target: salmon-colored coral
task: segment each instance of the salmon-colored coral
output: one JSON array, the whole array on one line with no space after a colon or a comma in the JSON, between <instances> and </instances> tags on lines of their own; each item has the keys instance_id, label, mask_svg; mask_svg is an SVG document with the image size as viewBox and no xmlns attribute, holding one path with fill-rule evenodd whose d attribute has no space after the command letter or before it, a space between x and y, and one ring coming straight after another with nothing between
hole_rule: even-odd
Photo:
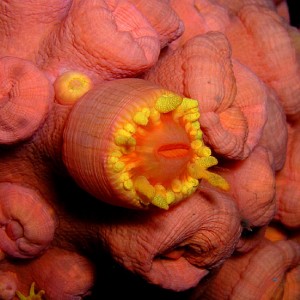
<instances>
[{"instance_id":1,"label":"salmon-colored coral","mask_svg":"<svg viewBox=\"0 0 300 300\"><path fill-rule=\"evenodd\" d=\"M299 186L300 176L299 169L300 171L300 162L299 158L300 144L300 123L299 121L289 124L288 129L288 142L287 153L288 153L285 164L283 168L278 174L276 178L276 194L278 209L276 219L287 226L295 229L299 229L300 225L300 206L299 202L300 192Z\"/></svg>"},{"instance_id":2,"label":"salmon-colored coral","mask_svg":"<svg viewBox=\"0 0 300 300\"><path fill-rule=\"evenodd\" d=\"M35 256L48 247L53 238L56 225L56 220L52 208L48 205L45 202L38 193L33 190L15 184L7 183L0 183L1 202L0 213L1 230L0 233L0 252L13 257L26 258Z\"/></svg>"},{"instance_id":3,"label":"salmon-colored coral","mask_svg":"<svg viewBox=\"0 0 300 300\"><path fill-rule=\"evenodd\" d=\"M237 62L232 63L230 48L226 38L222 33L211 32L191 39L182 47L174 51L170 50L162 57L156 66L147 73L146 78L174 90L184 95L198 100L201 114L201 127L208 142L216 152L231 158L245 158L258 142L264 125L266 121L266 92L262 82L249 70ZM170 71L175 70L175 74Z\"/></svg>"},{"instance_id":4,"label":"salmon-colored coral","mask_svg":"<svg viewBox=\"0 0 300 300\"><path fill-rule=\"evenodd\" d=\"M203 143L201 128L199 122L198 101L191 99L183 98L167 90L151 84L140 79L124 79L110 82L92 90L71 111L64 133L63 159L70 173L80 186L84 188L97 198L120 206L145 208L150 204L166 209L172 204L179 202L194 193L199 185L199 180L203 179L216 186L226 190L230 187L224 178L206 169L217 164L217 160L211 154L211 150Z\"/></svg>"},{"instance_id":5,"label":"salmon-colored coral","mask_svg":"<svg viewBox=\"0 0 300 300\"><path fill-rule=\"evenodd\" d=\"M299 274L300 270L299 266L300 254L299 244L292 241L280 241L274 242L264 241L255 249L243 256L234 256L226 261L220 271L205 290L197 293L190 299L240 299L244 298L251 299L296 299L300 297Z\"/></svg>"},{"instance_id":6,"label":"salmon-colored coral","mask_svg":"<svg viewBox=\"0 0 300 300\"><path fill-rule=\"evenodd\" d=\"M51 106L51 102L53 98L53 88L47 78L38 68L28 61L21 59L7 56L0 58L0 91L1 95L0 104L0 144L11 144L28 138L40 127L42 122L44 121Z\"/></svg>"},{"instance_id":7,"label":"salmon-colored coral","mask_svg":"<svg viewBox=\"0 0 300 300\"><path fill-rule=\"evenodd\" d=\"M6 275L7 270L9 269L15 281L15 286L13 286L11 282L11 289L14 289L17 293L18 298L6 298L9 299L31 300L47 298L45 299L69 300L82 298L90 294L94 278L94 271L90 262L85 258L75 253L61 249L55 248L51 248L42 256L32 261L24 261L18 264L13 264L10 262L0 262L0 267ZM17 285L17 292L15 287Z\"/></svg>"},{"instance_id":8,"label":"salmon-colored coral","mask_svg":"<svg viewBox=\"0 0 300 300\"><path fill-rule=\"evenodd\" d=\"M17 277L15 273L9 271L5 272L6 271L0 271L0 298L5 300L9 300L14 298L17 288Z\"/></svg>"},{"instance_id":9,"label":"salmon-colored coral","mask_svg":"<svg viewBox=\"0 0 300 300\"><path fill-rule=\"evenodd\" d=\"M279 14L278 1L264 0L86 0L0 1L0 298L7 300L43 298L56 300L92 298L101 299L108 290L111 299L117 299L116 293L122 290L123 297L161 299L296 299L300 298L299 177L300 58L300 32L289 24L293 19ZM139 296L137 283L143 292Z\"/></svg>"},{"instance_id":10,"label":"salmon-colored coral","mask_svg":"<svg viewBox=\"0 0 300 300\"><path fill-rule=\"evenodd\" d=\"M161 211L133 211L115 210L114 217L103 221L95 234L99 235L107 248L113 255L117 262L133 272L137 273L149 281L165 288L180 291L194 286L215 267L220 265L233 251L240 235L241 228L236 206L230 197L224 193L207 189L202 192L194 194L190 199L172 207L167 212ZM82 224L75 222L71 219L65 221L58 234L71 237L70 233L75 227L77 231L82 231ZM96 226L91 219L88 226ZM124 240L129 241L124 244ZM152 238L148 238L149 234Z\"/></svg>"},{"instance_id":11,"label":"salmon-colored coral","mask_svg":"<svg viewBox=\"0 0 300 300\"><path fill-rule=\"evenodd\" d=\"M298 114L300 109L299 104L299 79L300 74L299 65L296 60L296 53L287 29L287 25L278 15L275 11L262 6L252 5L241 7L237 14L237 19L233 21L233 26L229 26L226 34L232 46L233 56L243 63L249 66L250 68L276 91L278 95L286 114L291 117ZM240 43L240 35L248 36ZM243 50L248 47L248 52ZM246 53L252 53L249 57ZM285 68L288 64L291 68Z\"/></svg>"}]
</instances>

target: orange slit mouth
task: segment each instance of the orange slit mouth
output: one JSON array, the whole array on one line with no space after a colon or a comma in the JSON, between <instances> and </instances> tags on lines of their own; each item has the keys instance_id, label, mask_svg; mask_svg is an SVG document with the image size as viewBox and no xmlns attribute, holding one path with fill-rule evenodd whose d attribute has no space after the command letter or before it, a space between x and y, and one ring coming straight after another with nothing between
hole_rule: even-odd
<instances>
[{"instance_id":1,"label":"orange slit mouth","mask_svg":"<svg viewBox=\"0 0 300 300\"><path fill-rule=\"evenodd\" d=\"M157 153L165 158L178 158L185 157L189 154L190 148L188 145L180 143L175 143L177 144L172 144L162 145L162 146L158 148Z\"/></svg>"}]
</instances>

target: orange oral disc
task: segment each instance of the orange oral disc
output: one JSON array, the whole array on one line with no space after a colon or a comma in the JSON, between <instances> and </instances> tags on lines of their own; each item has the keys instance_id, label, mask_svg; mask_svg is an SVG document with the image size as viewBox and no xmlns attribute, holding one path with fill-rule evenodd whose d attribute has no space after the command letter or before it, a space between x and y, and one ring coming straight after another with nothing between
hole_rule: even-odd
<instances>
[{"instance_id":1,"label":"orange oral disc","mask_svg":"<svg viewBox=\"0 0 300 300\"><path fill-rule=\"evenodd\" d=\"M224 189L228 189L228 183L220 176L206 170L218 161L212 156L209 148L203 144L199 120L198 102L192 99L184 98L170 92L166 92L157 98L155 102L143 107L138 107L134 113L123 122L117 124L107 161L107 173L111 180L118 189L122 196L134 198L134 201L146 206L150 204L157 206L163 209L168 209L169 205L188 197L197 189L200 180L204 178L214 185Z\"/></svg>"}]
</instances>

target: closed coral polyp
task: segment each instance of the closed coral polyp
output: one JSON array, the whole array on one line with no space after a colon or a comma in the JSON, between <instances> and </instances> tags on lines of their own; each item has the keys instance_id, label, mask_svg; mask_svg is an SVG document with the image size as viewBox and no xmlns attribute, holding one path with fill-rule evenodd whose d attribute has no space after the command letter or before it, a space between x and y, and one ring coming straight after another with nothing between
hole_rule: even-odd
<instances>
[{"instance_id":1,"label":"closed coral polyp","mask_svg":"<svg viewBox=\"0 0 300 300\"><path fill-rule=\"evenodd\" d=\"M56 99L60 104L71 105L73 104L81 97L92 88L92 82L90 78L86 75L80 72L74 71L68 71L59 76L54 83L54 86Z\"/></svg>"}]
</instances>

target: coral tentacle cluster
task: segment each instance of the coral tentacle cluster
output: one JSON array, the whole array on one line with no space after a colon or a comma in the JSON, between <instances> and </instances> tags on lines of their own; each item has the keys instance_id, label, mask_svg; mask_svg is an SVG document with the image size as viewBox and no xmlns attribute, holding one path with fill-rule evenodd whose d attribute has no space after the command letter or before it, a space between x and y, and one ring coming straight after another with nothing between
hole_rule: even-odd
<instances>
[{"instance_id":1,"label":"coral tentacle cluster","mask_svg":"<svg viewBox=\"0 0 300 300\"><path fill-rule=\"evenodd\" d=\"M274 299L295 300L300 298L300 157L300 32L290 25L286 1L256 0L80 0L0 1L0 299L8 300L25 299L69 300L80 299L101 299L109 293L111 299L117 299L119 290L132 299L150 298L165 299L244 299L253 300Z\"/></svg>"}]
</instances>

